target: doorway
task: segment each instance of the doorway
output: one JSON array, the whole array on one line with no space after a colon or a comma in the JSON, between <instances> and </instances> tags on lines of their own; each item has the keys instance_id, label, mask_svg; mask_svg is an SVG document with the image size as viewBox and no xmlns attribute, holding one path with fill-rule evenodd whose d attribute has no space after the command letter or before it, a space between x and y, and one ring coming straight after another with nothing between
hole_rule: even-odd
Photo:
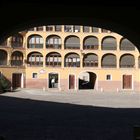
<instances>
[{"instance_id":1,"label":"doorway","mask_svg":"<svg viewBox=\"0 0 140 140\"><path fill-rule=\"evenodd\" d=\"M80 74L78 79L79 83L79 89L83 89L81 90L86 89L95 89L95 86L97 77L95 73L91 72L84 72Z\"/></svg>"},{"instance_id":2,"label":"doorway","mask_svg":"<svg viewBox=\"0 0 140 140\"><path fill-rule=\"evenodd\" d=\"M123 75L123 89L132 89L132 75Z\"/></svg>"},{"instance_id":3,"label":"doorway","mask_svg":"<svg viewBox=\"0 0 140 140\"><path fill-rule=\"evenodd\" d=\"M69 89L75 89L75 75L70 74L69 77Z\"/></svg>"},{"instance_id":4,"label":"doorway","mask_svg":"<svg viewBox=\"0 0 140 140\"><path fill-rule=\"evenodd\" d=\"M12 85L13 89L20 88L21 88L21 86L22 80L21 82L22 78L22 74L20 73L13 73L12 76Z\"/></svg>"},{"instance_id":5,"label":"doorway","mask_svg":"<svg viewBox=\"0 0 140 140\"><path fill-rule=\"evenodd\" d=\"M58 82L59 76L58 78L58 73L49 73L49 88L58 88Z\"/></svg>"}]
</instances>

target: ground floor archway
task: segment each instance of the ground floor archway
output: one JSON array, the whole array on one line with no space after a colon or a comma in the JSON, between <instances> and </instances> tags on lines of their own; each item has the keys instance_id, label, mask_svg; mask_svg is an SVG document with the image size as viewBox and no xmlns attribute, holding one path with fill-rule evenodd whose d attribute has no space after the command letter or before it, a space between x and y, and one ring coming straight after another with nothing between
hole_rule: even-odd
<instances>
[{"instance_id":1,"label":"ground floor archway","mask_svg":"<svg viewBox=\"0 0 140 140\"><path fill-rule=\"evenodd\" d=\"M90 72L86 71L88 72L83 72L79 74L78 81L78 85L79 89L83 90L86 89L95 89L95 86L97 78L96 74L92 72Z\"/></svg>"}]
</instances>

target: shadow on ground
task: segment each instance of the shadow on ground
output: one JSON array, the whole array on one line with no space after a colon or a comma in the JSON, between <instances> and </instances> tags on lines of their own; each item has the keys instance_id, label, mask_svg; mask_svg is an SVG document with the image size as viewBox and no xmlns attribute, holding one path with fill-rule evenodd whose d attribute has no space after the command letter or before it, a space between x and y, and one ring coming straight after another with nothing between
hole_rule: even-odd
<instances>
[{"instance_id":1,"label":"shadow on ground","mask_svg":"<svg viewBox=\"0 0 140 140\"><path fill-rule=\"evenodd\" d=\"M26 99L23 99L0 96L0 135L4 136L6 140L133 140L133 126L137 124L138 126L140 123L140 109L120 109L97 107L85 106L68 104L42 101L38 101Z\"/></svg>"}]
</instances>

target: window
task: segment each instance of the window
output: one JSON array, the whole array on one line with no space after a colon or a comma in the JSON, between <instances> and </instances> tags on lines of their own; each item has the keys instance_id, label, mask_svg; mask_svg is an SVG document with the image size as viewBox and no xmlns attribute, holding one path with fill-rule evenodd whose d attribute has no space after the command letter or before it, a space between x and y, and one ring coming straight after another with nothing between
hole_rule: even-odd
<instances>
[{"instance_id":1,"label":"window","mask_svg":"<svg viewBox=\"0 0 140 140\"><path fill-rule=\"evenodd\" d=\"M43 26L39 26L41 27L36 27L36 31L43 31Z\"/></svg>"},{"instance_id":2,"label":"window","mask_svg":"<svg viewBox=\"0 0 140 140\"><path fill-rule=\"evenodd\" d=\"M31 35L28 39L28 48L43 48L43 38L39 35Z\"/></svg>"},{"instance_id":3,"label":"window","mask_svg":"<svg viewBox=\"0 0 140 140\"><path fill-rule=\"evenodd\" d=\"M99 32L99 28L96 27L92 27L92 32L96 33Z\"/></svg>"},{"instance_id":4,"label":"window","mask_svg":"<svg viewBox=\"0 0 140 140\"><path fill-rule=\"evenodd\" d=\"M46 27L46 31L53 31L53 26L51 25L47 26Z\"/></svg>"},{"instance_id":5,"label":"window","mask_svg":"<svg viewBox=\"0 0 140 140\"><path fill-rule=\"evenodd\" d=\"M33 73L32 76L32 78L37 78L37 73Z\"/></svg>"},{"instance_id":6,"label":"window","mask_svg":"<svg viewBox=\"0 0 140 140\"><path fill-rule=\"evenodd\" d=\"M28 62L26 62L30 65L28 66L43 66L43 55L42 54L37 52L34 52L28 55Z\"/></svg>"},{"instance_id":7,"label":"window","mask_svg":"<svg viewBox=\"0 0 140 140\"><path fill-rule=\"evenodd\" d=\"M73 32L73 26L71 25L65 25L64 28L65 32Z\"/></svg>"},{"instance_id":8,"label":"window","mask_svg":"<svg viewBox=\"0 0 140 140\"><path fill-rule=\"evenodd\" d=\"M111 80L112 79L111 75L107 74L109 75L106 75L106 80Z\"/></svg>"},{"instance_id":9,"label":"window","mask_svg":"<svg viewBox=\"0 0 140 140\"><path fill-rule=\"evenodd\" d=\"M60 31L62 30L62 26L60 25L56 25L55 27L55 31L59 32Z\"/></svg>"},{"instance_id":10,"label":"window","mask_svg":"<svg viewBox=\"0 0 140 140\"><path fill-rule=\"evenodd\" d=\"M83 32L90 32L90 27L88 26L83 26Z\"/></svg>"},{"instance_id":11,"label":"window","mask_svg":"<svg viewBox=\"0 0 140 140\"><path fill-rule=\"evenodd\" d=\"M73 26L73 31L76 32L80 32L80 26Z\"/></svg>"}]
</instances>

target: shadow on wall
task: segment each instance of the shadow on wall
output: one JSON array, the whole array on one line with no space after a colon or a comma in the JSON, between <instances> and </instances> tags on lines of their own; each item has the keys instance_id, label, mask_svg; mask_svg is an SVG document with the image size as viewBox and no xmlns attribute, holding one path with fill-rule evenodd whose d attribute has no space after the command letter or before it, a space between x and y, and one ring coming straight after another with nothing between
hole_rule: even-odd
<instances>
[{"instance_id":1,"label":"shadow on wall","mask_svg":"<svg viewBox=\"0 0 140 140\"><path fill-rule=\"evenodd\" d=\"M10 81L2 74L0 74L0 93L2 93L6 91L10 91L11 89L11 85L12 85L11 81Z\"/></svg>"},{"instance_id":2,"label":"shadow on wall","mask_svg":"<svg viewBox=\"0 0 140 140\"><path fill-rule=\"evenodd\" d=\"M0 113L1 111L0 120L0 136L5 137L5 140L16 140L14 139L21 140L132 140L134 136L133 135L133 128L135 124L140 125L140 108L135 108L131 109L127 108L119 109L121 108L109 108L86 106L76 105L63 103L59 103L44 101L38 101L27 99L22 99L10 97L6 97L1 95L0 98Z\"/></svg>"}]
</instances>

